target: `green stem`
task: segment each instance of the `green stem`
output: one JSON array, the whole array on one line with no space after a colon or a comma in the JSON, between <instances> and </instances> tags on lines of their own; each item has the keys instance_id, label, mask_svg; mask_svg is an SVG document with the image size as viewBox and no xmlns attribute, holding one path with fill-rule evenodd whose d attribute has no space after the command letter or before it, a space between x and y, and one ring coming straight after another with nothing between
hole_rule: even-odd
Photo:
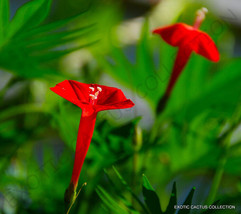
<instances>
[{"instance_id":1,"label":"green stem","mask_svg":"<svg viewBox=\"0 0 241 214\"><path fill-rule=\"evenodd\" d=\"M162 117L162 114L158 115L154 122L153 127L152 125L152 129L150 133L149 144L150 145L154 144L156 138L158 134L160 129L160 125ZM141 172L143 173L145 170L147 163L148 158L150 154L150 149L146 150L144 156L142 160Z\"/></svg>"},{"instance_id":2,"label":"green stem","mask_svg":"<svg viewBox=\"0 0 241 214\"><path fill-rule=\"evenodd\" d=\"M132 179L132 187L135 194L136 192L136 176L137 172L138 158L138 154L135 150L134 152L133 157L133 164ZM132 201L131 199L132 203L132 206L135 207L135 199L132 195Z\"/></svg>"},{"instance_id":3,"label":"green stem","mask_svg":"<svg viewBox=\"0 0 241 214\"><path fill-rule=\"evenodd\" d=\"M74 197L70 205L67 209L67 213L65 214L69 214L72 207L80 193L83 187L87 185L86 181L84 184L83 183L77 194L75 193ZM66 204L67 206L70 204Z\"/></svg>"},{"instance_id":4,"label":"green stem","mask_svg":"<svg viewBox=\"0 0 241 214\"><path fill-rule=\"evenodd\" d=\"M211 205L214 201L216 197L219 187L221 183L222 178L224 173L224 167L227 161L227 149L225 153L225 154L221 157L217 170L214 176L212 184L208 197L206 201L206 204Z\"/></svg>"},{"instance_id":5,"label":"green stem","mask_svg":"<svg viewBox=\"0 0 241 214\"><path fill-rule=\"evenodd\" d=\"M137 125L136 125L134 130L133 147L134 152L133 153L133 163L132 180L132 186L135 193L136 193L136 175L138 171L139 155L139 151L142 146L143 141L142 138L142 129ZM133 197L132 198L132 204L134 207L134 201L135 201Z\"/></svg>"}]
</instances>

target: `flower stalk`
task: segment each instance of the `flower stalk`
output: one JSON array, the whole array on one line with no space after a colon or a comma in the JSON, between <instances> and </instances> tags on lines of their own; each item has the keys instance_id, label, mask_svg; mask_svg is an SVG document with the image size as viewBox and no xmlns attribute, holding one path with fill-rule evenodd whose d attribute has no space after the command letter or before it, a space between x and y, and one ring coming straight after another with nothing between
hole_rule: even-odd
<instances>
[{"instance_id":1,"label":"flower stalk","mask_svg":"<svg viewBox=\"0 0 241 214\"><path fill-rule=\"evenodd\" d=\"M132 182L133 188L135 188L136 180L136 175L138 171L139 159L139 152L141 148L143 143L142 130L140 126L138 125L136 125L134 129L133 144L133 163L132 178Z\"/></svg>"}]
</instances>

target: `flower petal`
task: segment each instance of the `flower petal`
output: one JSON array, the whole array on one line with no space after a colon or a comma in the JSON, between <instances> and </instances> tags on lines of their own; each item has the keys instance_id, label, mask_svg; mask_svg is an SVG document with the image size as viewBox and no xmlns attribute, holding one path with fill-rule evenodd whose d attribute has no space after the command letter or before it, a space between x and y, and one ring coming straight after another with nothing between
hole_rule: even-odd
<instances>
[{"instance_id":1,"label":"flower petal","mask_svg":"<svg viewBox=\"0 0 241 214\"><path fill-rule=\"evenodd\" d=\"M96 105L95 107L97 112L107 110L121 109L130 108L134 106L135 104L129 99L126 100L121 102L109 104L103 105Z\"/></svg>"},{"instance_id":2,"label":"flower petal","mask_svg":"<svg viewBox=\"0 0 241 214\"><path fill-rule=\"evenodd\" d=\"M183 50L187 49L187 53L190 49L191 50L197 53L210 60L215 62L219 61L219 53L217 48L215 44L209 35L204 32L203 32L183 23L179 23L169 26L155 29L152 33L158 34L169 44L175 47L182 47Z\"/></svg>"},{"instance_id":3,"label":"flower petal","mask_svg":"<svg viewBox=\"0 0 241 214\"><path fill-rule=\"evenodd\" d=\"M89 90L90 84L81 83L73 80L69 80L69 82L71 85L75 93L79 100L81 100L83 102L89 102Z\"/></svg>"},{"instance_id":4,"label":"flower petal","mask_svg":"<svg viewBox=\"0 0 241 214\"><path fill-rule=\"evenodd\" d=\"M197 36L192 40L194 41L189 43L190 48L198 54L214 62L218 62L220 58L219 52L214 42L210 36L206 33L205 32L197 31L198 32Z\"/></svg>"},{"instance_id":5,"label":"flower petal","mask_svg":"<svg viewBox=\"0 0 241 214\"><path fill-rule=\"evenodd\" d=\"M97 102L97 105L108 105L112 103L117 103L122 102L126 100L128 100L127 99L122 91L123 90L117 89L119 88L105 86L96 84L97 87L101 87L102 88L102 92L99 94Z\"/></svg>"},{"instance_id":6,"label":"flower petal","mask_svg":"<svg viewBox=\"0 0 241 214\"><path fill-rule=\"evenodd\" d=\"M68 80L66 80L62 82L57 84L56 85L55 87L51 87L50 89L57 94L67 100L78 106L79 106L80 103L78 98L76 94Z\"/></svg>"},{"instance_id":7,"label":"flower petal","mask_svg":"<svg viewBox=\"0 0 241 214\"><path fill-rule=\"evenodd\" d=\"M67 100L80 107L81 109L85 104L83 103L88 103L87 96L87 95L85 92L86 87L88 87L88 84L80 83L78 84L78 82L70 80L65 80L62 82L57 84L55 87L51 87L50 89L57 94ZM78 85L80 84L82 84L83 85Z\"/></svg>"},{"instance_id":8,"label":"flower petal","mask_svg":"<svg viewBox=\"0 0 241 214\"><path fill-rule=\"evenodd\" d=\"M165 41L172 46L181 46L185 43L190 39L191 31L193 31L193 27L190 26L183 23L178 23L176 24L164 27L158 28L154 30L153 31L154 34L159 34L162 38Z\"/></svg>"}]
</instances>

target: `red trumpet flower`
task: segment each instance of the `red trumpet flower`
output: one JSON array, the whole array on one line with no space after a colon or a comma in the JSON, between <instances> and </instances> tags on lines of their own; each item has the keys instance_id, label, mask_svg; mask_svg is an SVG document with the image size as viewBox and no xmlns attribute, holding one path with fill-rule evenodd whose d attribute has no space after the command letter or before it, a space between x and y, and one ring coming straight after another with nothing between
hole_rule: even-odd
<instances>
[{"instance_id":1,"label":"red trumpet flower","mask_svg":"<svg viewBox=\"0 0 241 214\"><path fill-rule=\"evenodd\" d=\"M170 80L164 95L160 101L158 105L157 112L160 113L164 108L168 99L177 80L188 61L193 51L198 54L206 58L211 61L215 62L219 62L219 53L215 44L209 35L199 30L198 29L205 18L205 14L207 13L207 8L203 8L197 11L197 16L193 27L183 23L180 23L165 27L155 29L153 32L155 34L159 34L163 40L172 46L179 48L175 61Z\"/></svg>"},{"instance_id":2,"label":"red trumpet flower","mask_svg":"<svg viewBox=\"0 0 241 214\"><path fill-rule=\"evenodd\" d=\"M66 191L65 196L66 203L70 203L75 197L76 192L75 192L78 182L82 166L90 144L94 129L97 114L99 111L115 109L121 109L133 107L134 103L129 99L127 99L121 90L113 87L109 87L96 84L86 84L71 80L66 80L49 89L69 101L76 105L82 109L82 113L79 126L75 155L75 158L72 176L70 184Z\"/></svg>"}]
</instances>

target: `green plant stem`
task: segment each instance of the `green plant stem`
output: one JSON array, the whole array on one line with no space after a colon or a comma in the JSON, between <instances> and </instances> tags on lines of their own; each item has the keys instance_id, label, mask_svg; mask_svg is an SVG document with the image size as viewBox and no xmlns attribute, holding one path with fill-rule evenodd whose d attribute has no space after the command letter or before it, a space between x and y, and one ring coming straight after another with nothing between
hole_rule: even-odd
<instances>
[{"instance_id":1,"label":"green plant stem","mask_svg":"<svg viewBox=\"0 0 241 214\"><path fill-rule=\"evenodd\" d=\"M67 213L65 214L69 214L72 207L80 193L83 187L87 185L86 181L85 183L83 183L81 187L73 200L70 205L68 209L67 208Z\"/></svg>"},{"instance_id":2,"label":"green plant stem","mask_svg":"<svg viewBox=\"0 0 241 214\"><path fill-rule=\"evenodd\" d=\"M153 125L150 133L149 144L150 145L154 144L157 136L159 132L160 128L160 126L162 118L162 114L158 116L154 122L154 124ZM148 158L150 154L150 149L149 149L145 152L142 162L141 172L143 173L145 170Z\"/></svg>"},{"instance_id":3,"label":"green plant stem","mask_svg":"<svg viewBox=\"0 0 241 214\"><path fill-rule=\"evenodd\" d=\"M139 160L138 156L138 152L135 151L133 154L133 164L132 179L132 185L135 193L136 180L136 176L138 164L138 158Z\"/></svg>"},{"instance_id":4,"label":"green plant stem","mask_svg":"<svg viewBox=\"0 0 241 214\"><path fill-rule=\"evenodd\" d=\"M212 184L208 197L206 201L206 204L211 205L214 201L216 197L219 187L220 186L224 171L224 167L226 163L227 159L227 154L224 154L221 158L216 172L214 176Z\"/></svg>"},{"instance_id":5,"label":"green plant stem","mask_svg":"<svg viewBox=\"0 0 241 214\"><path fill-rule=\"evenodd\" d=\"M137 172L138 158L138 154L135 150L134 152L133 157L133 163L132 178L132 187L135 194L136 192L136 176ZM134 208L135 204L135 200L133 196L132 198L132 205Z\"/></svg>"},{"instance_id":6,"label":"green plant stem","mask_svg":"<svg viewBox=\"0 0 241 214\"><path fill-rule=\"evenodd\" d=\"M139 151L142 146L143 142L142 135L142 129L137 125L136 125L134 130L133 147L133 161L132 178L132 186L135 194L136 192L136 175L138 171L139 155ZM134 207L135 200L132 196L132 204Z\"/></svg>"}]
</instances>

